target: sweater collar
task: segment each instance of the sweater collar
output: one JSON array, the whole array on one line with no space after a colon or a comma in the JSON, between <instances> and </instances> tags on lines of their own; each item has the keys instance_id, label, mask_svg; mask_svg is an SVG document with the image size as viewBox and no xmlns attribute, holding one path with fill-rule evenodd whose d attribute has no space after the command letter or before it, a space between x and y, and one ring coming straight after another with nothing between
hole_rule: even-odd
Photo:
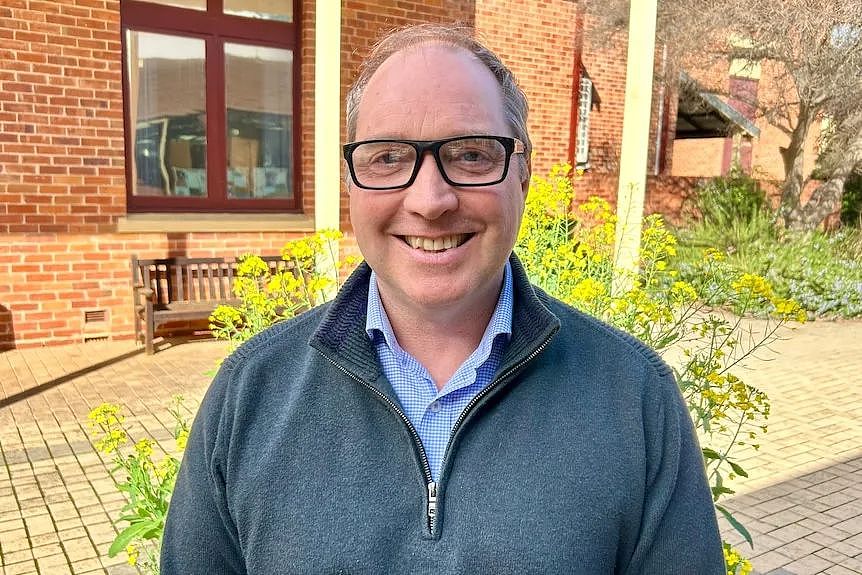
<instances>
[{"instance_id":1,"label":"sweater collar","mask_svg":"<svg viewBox=\"0 0 862 575\"><path fill-rule=\"evenodd\" d=\"M371 274L371 268L363 261L346 281L325 314L318 328L310 340L310 344L350 374L376 387L388 396L393 395L382 374L374 347L366 332L366 318L369 282ZM514 305L512 319L512 336L498 371L504 372L524 361L559 329L559 319L549 311L544 302L548 296L530 284L523 267L517 257L513 253L510 257L514 291Z\"/></svg>"}]
</instances>

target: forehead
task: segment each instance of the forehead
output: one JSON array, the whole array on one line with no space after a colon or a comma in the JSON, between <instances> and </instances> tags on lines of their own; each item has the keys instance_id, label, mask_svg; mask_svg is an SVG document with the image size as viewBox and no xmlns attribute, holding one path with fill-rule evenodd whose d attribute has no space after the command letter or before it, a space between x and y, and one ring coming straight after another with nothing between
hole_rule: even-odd
<instances>
[{"instance_id":1,"label":"forehead","mask_svg":"<svg viewBox=\"0 0 862 575\"><path fill-rule=\"evenodd\" d=\"M412 139L433 139L472 133L485 133L510 136L505 119L504 104L501 89L496 79L486 66L471 53L461 48L440 44L424 44L399 51L384 61L368 82L357 110L357 139L368 139L376 137L396 137Z\"/></svg>"}]
</instances>

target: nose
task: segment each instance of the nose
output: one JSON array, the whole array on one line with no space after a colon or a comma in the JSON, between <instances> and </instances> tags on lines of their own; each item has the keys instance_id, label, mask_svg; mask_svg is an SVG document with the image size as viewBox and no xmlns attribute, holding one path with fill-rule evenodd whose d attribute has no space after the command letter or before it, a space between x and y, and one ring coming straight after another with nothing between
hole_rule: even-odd
<instances>
[{"instance_id":1,"label":"nose","mask_svg":"<svg viewBox=\"0 0 862 575\"><path fill-rule=\"evenodd\" d=\"M455 211L458 207L458 196L452 186L445 181L432 154L427 152L420 160L419 170L413 183L406 191L404 206L407 211L420 215L424 218L430 220L436 219L451 211Z\"/></svg>"}]
</instances>

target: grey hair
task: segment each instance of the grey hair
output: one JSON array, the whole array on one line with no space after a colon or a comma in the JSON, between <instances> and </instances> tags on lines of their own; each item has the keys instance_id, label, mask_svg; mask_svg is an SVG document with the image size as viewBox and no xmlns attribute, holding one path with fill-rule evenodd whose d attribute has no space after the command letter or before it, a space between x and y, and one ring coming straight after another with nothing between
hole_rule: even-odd
<instances>
[{"instance_id":1,"label":"grey hair","mask_svg":"<svg viewBox=\"0 0 862 575\"><path fill-rule=\"evenodd\" d=\"M372 76L389 57L405 49L425 44L441 44L463 49L475 56L495 77L500 87L504 103L504 114L514 136L524 142L525 152L519 158L522 182L529 176L527 168L532 148L527 126L528 112L528 101L512 73L497 55L478 40L474 29L464 25L450 24L426 23L399 28L389 32L376 43L360 66L359 74L349 91L346 99L347 141L354 141L356 134L358 109L366 87Z\"/></svg>"}]
</instances>

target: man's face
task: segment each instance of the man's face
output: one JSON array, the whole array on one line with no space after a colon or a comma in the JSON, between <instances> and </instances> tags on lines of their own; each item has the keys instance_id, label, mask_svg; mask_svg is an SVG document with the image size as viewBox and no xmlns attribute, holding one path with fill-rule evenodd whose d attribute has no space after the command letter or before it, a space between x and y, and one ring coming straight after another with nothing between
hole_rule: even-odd
<instances>
[{"instance_id":1,"label":"man's face","mask_svg":"<svg viewBox=\"0 0 862 575\"><path fill-rule=\"evenodd\" d=\"M407 309L485 309L497 301L506 260L516 242L528 182L522 182L519 156L512 157L507 177L497 185L458 188L445 183L430 152L423 157L415 182L405 189L381 191L359 189L352 181L349 186L351 219L361 253L377 274L380 291L386 305ZM464 50L436 44L430 44L397 52L383 63L367 84L357 115L356 140L384 139L433 140L465 135L515 136L505 120L503 99L498 83L484 65Z\"/></svg>"}]
</instances>

